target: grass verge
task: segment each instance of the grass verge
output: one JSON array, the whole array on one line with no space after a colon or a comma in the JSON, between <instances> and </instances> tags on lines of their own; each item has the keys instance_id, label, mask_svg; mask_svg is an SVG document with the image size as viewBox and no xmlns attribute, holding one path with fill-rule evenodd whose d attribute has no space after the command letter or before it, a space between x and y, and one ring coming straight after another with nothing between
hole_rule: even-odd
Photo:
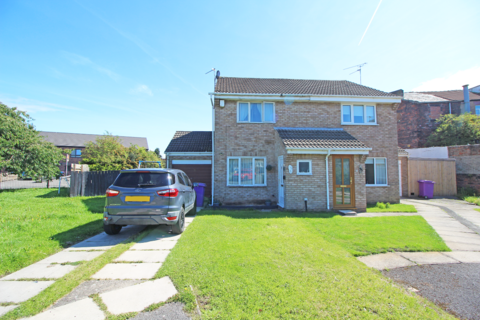
<instances>
[{"instance_id":1,"label":"grass verge","mask_svg":"<svg viewBox=\"0 0 480 320\"><path fill-rule=\"evenodd\" d=\"M403 204L399 203L400 204L389 204L388 208L380 206L377 204L368 204L367 207L367 212L371 213L382 212L404 212L415 213L417 212L416 208L412 205Z\"/></svg>"},{"instance_id":2,"label":"grass verge","mask_svg":"<svg viewBox=\"0 0 480 320\"><path fill-rule=\"evenodd\" d=\"M90 277L101 269L107 264L118 257L138 241L142 239L148 232L145 231L131 237L122 243L108 250L103 254L90 261L83 263L78 267L63 277L55 281L55 283L34 297L24 302L17 308L0 317L0 320L12 320L31 316L39 313L67 294L84 281L89 279Z\"/></svg>"},{"instance_id":3,"label":"grass verge","mask_svg":"<svg viewBox=\"0 0 480 320\"><path fill-rule=\"evenodd\" d=\"M480 197L474 196L467 196L462 199L466 201L480 206Z\"/></svg>"},{"instance_id":4,"label":"grass verge","mask_svg":"<svg viewBox=\"0 0 480 320\"><path fill-rule=\"evenodd\" d=\"M416 217L403 217L402 221L395 217L345 219L329 214L263 213L239 211L202 211L176 245L155 277L170 276L178 289L193 286L202 310L202 319L283 319L354 318L423 319L453 318L432 303L397 286L377 272L360 263L346 248L348 241L334 241L322 232L330 229L349 228L352 233L364 230L357 237L367 239L372 224L362 222L363 219L392 222L382 227L389 226L394 229L385 231L386 237L381 244L390 247L388 235L401 227L401 223L413 218L411 225L427 223ZM416 239L428 240L429 234L424 234ZM419 230L413 228L408 236Z\"/></svg>"},{"instance_id":5,"label":"grass verge","mask_svg":"<svg viewBox=\"0 0 480 320\"><path fill-rule=\"evenodd\" d=\"M70 245L81 241L101 232L103 227L101 221L105 197L81 197L69 198L67 189L62 189L60 196L57 189L20 189L18 190L0 190L0 224L3 228L0 228L0 277L18 270L62 250Z\"/></svg>"},{"instance_id":6,"label":"grass verge","mask_svg":"<svg viewBox=\"0 0 480 320\"><path fill-rule=\"evenodd\" d=\"M480 212L480 209L473 209L475 210L479 212Z\"/></svg>"}]
</instances>

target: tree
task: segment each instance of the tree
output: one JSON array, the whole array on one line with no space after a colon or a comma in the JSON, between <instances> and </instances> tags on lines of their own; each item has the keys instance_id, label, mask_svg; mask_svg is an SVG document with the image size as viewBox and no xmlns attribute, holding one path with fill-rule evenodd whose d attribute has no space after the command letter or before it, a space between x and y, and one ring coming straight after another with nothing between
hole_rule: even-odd
<instances>
[{"instance_id":1,"label":"tree","mask_svg":"<svg viewBox=\"0 0 480 320\"><path fill-rule=\"evenodd\" d=\"M444 115L437 119L438 126L434 133L430 135L427 142L428 146L441 146L462 145L479 143L480 137L480 117L474 114L468 113L457 115L450 114Z\"/></svg>"},{"instance_id":2,"label":"tree","mask_svg":"<svg viewBox=\"0 0 480 320\"><path fill-rule=\"evenodd\" d=\"M156 155L160 158L161 158L161 155L159 147L158 149L157 147L154 151Z\"/></svg>"},{"instance_id":3,"label":"tree","mask_svg":"<svg viewBox=\"0 0 480 320\"><path fill-rule=\"evenodd\" d=\"M83 152L83 157L82 164L88 164L91 171L103 171L129 169L137 168L139 160L148 161L158 161L157 155L152 151L148 151L145 149L136 145L132 145L128 147L123 146L119 137L113 135L107 132L104 136L97 138L95 142L88 142Z\"/></svg>"},{"instance_id":4,"label":"tree","mask_svg":"<svg viewBox=\"0 0 480 320\"><path fill-rule=\"evenodd\" d=\"M31 122L33 119L25 112L12 108L0 103L0 167L8 172L14 173L20 176L27 176L38 179L43 178L49 180L59 175L59 163L63 156L61 150L51 143L44 140L38 133Z\"/></svg>"}]
</instances>

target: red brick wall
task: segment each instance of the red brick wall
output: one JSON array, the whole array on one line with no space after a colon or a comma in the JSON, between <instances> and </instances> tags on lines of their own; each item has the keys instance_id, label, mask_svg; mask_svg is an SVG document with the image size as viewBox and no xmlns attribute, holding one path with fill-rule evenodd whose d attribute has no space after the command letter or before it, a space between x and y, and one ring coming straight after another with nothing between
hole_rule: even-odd
<instances>
[{"instance_id":1,"label":"red brick wall","mask_svg":"<svg viewBox=\"0 0 480 320\"><path fill-rule=\"evenodd\" d=\"M404 100L403 99L397 111L397 115L398 145L402 148L417 148L426 147L427 140L431 133L433 133L437 127L435 120L444 114L449 114L449 102L435 103L420 103ZM451 110L452 114L461 114L460 102L451 102Z\"/></svg>"},{"instance_id":2,"label":"red brick wall","mask_svg":"<svg viewBox=\"0 0 480 320\"><path fill-rule=\"evenodd\" d=\"M480 144L474 145L450 146L449 145L448 150L449 158L456 158L456 170L457 188L465 188L469 187L475 189L478 195L480 193Z\"/></svg>"}]
</instances>

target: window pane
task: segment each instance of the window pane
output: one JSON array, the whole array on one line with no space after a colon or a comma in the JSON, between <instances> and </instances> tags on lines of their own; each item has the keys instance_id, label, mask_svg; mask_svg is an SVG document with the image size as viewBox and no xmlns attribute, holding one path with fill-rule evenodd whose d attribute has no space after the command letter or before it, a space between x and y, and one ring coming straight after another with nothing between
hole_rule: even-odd
<instances>
[{"instance_id":1,"label":"window pane","mask_svg":"<svg viewBox=\"0 0 480 320\"><path fill-rule=\"evenodd\" d=\"M81 149L76 149L76 153L77 157L81 157Z\"/></svg>"},{"instance_id":2,"label":"window pane","mask_svg":"<svg viewBox=\"0 0 480 320\"><path fill-rule=\"evenodd\" d=\"M252 158L242 158L241 161L241 185L252 185L253 183L253 162Z\"/></svg>"},{"instance_id":3,"label":"window pane","mask_svg":"<svg viewBox=\"0 0 480 320\"><path fill-rule=\"evenodd\" d=\"M480 115L480 106L476 106L475 108L476 110L476 114L479 115Z\"/></svg>"},{"instance_id":4,"label":"window pane","mask_svg":"<svg viewBox=\"0 0 480 320\"><path fill-rule=\"evenodd\" d=\"M180 173L178 173L178 179L180 184L185 185L186 185L185 181L184 180L183 175Z\"/></svg>"},{"instance_id":5,"label":"window pane","mask_svg":"<svg viewBox=\"0 0 480 320\"><path fill-rule=\"evenodd\" d=\"M273 122L274 117L273 110L273 103L265 103L264 106L264 113L265 111L264 120L266 122Z\"/></svg>"},{"instance_id":6,"label":"window pane","mask_svg":"<svg viewBox=\"0 0 480 320\"><path fill-rule=\"evenodd\" d=\"M299 166L298 164L299 169L299 173L310 173L310 162L306 161L302 161L304 162L299 162Z\"/></svg>"},{"instance_id":7,"label":"window pane","mask_svg":"<svg viewBox=\"0 0 480 320\"><path fill-rule=\"evenodd\" d=\"M354 106L354 123L364 123L364 107L362 106Z\"/></svg>"},{"instance_id":8,"label":"window pane","mask_svg":"<svg viewBox=\"0 0 480 320\"><path fill-rule=\"evenodd\" d=\"M248 103L239 103L239 121L248 121Z\"/></svg>"},{"instance_id":9,"label":"window pane","mask_svg":"<svg viewBox=\"0 0 480 320\"><path fill-rule=\"evenodd\" d=\"M352 122L351 119L351 107L350 105L346 105L342 107L342 110L343 122Z\"/></svg>"},{"instance_id":10,"label":"window pane","mask_svg":"<svg viewBox=\"0 0 480 320\"><path fill-rule=\"evenodd\" d=\"M349 185L350 183L350 159L346 158L344 159L343 160L343 184L345 185Z\"/></svg>"},{"instance_id":11,"label":"window pane","mask_svg":"<svg viewBox=\"0 0 480 320\"><path fill-rule=\"evenodd\" d=\"M342 204L351 204L351 188L344 188L344 203Z\"/></svg>"},{"instance_id":12,"label":"window pane","mask_svg":"<svg viewBox=\"0 0 480 320\"><path fill-rule=\"evenodd\" d=\"M375 110L374 106L368 106L366 107L367 123L375 123Z\"/></svg>"},{"instance_id":13,"label":"window pane","mask_svg":"<svg viewBox=\"0 0 480 320\"><path fill-rule=\"evenodd\" d=\"M376 167L376 184L385 184L387 183L386 178L386 160L383 158L377 158L375 159Z\"/></svg>"},{"instance_id":14,"label":"window pane","mask_svg":"<svg viewBox=\"0 0 480 320\"><path fill-rule=\"evenodd\" d=\"M265 172L264 159L255 159L255 184L265 184Z\"/></svg>"},{"instance_id":15,"label":"window pane","mask_svg":"<svg viewBox=\"0 0 480 320\"><path fill-rule=\"evenodd\" d=\"M262 104L260 103L251 103L250 106L250 118L251 116L250 122L261 122L262 120Z\"/></svg>"},{"instance_id":16,"label":"window pane","mask_svg":"<svg viewBox=\"0 0 480 320\"><path fill-rule=\"evenodd\" d=\"M341 204L343 203L342 198L342 188L336 188L336 193L335 197L336 201L336 204Z\"/></svg>"},{"instance_id":17,"label":"window pane","mask_svg":"<svg viewBox=\"0 0 480 320\"><path fill-rule=\"evenodd\" d=\"M374 169L373 159L367 159L367 161L365 163L365 170L366 180L366 184L371 184L371 185L375 184Z\"/></svg>"},{"instance_id":18,"label":"window pane","mask_svg":"<svg viewBox=\"0 0 480 320\"><path fill-rule=\"evenodd\" d=\"M239 176L238 159L229 159L229 163L228 180L229 185L238 185L239 183Z\"/></svg>"},{"instance_id":19,"label":"window pane","mask_svg":"<svg viewBox=\"0 0 480 320\"><path fill-rule=\"evenodd\" d=\"M336 158L335 161L335 184L337 185L341 185L342 183L342 162L340 158Z\"/></svg>"}]
</instances>

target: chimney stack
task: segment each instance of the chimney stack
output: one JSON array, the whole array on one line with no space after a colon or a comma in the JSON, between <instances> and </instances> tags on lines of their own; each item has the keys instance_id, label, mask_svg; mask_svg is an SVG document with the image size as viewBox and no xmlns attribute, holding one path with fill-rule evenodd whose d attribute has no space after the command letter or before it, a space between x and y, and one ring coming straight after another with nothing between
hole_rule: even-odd
<instances>
[{"instance_id":1,"label":"chimney stack","mask_svg":"<svg viewBox=\"0 0 480 320\"><path fill-rule=\"evenodd\" d=\"M470 113L470 104L469 91L468 84L463 86L464 102L465 112L468 113L466 112Z\"/></svg>"}]
</instances>

